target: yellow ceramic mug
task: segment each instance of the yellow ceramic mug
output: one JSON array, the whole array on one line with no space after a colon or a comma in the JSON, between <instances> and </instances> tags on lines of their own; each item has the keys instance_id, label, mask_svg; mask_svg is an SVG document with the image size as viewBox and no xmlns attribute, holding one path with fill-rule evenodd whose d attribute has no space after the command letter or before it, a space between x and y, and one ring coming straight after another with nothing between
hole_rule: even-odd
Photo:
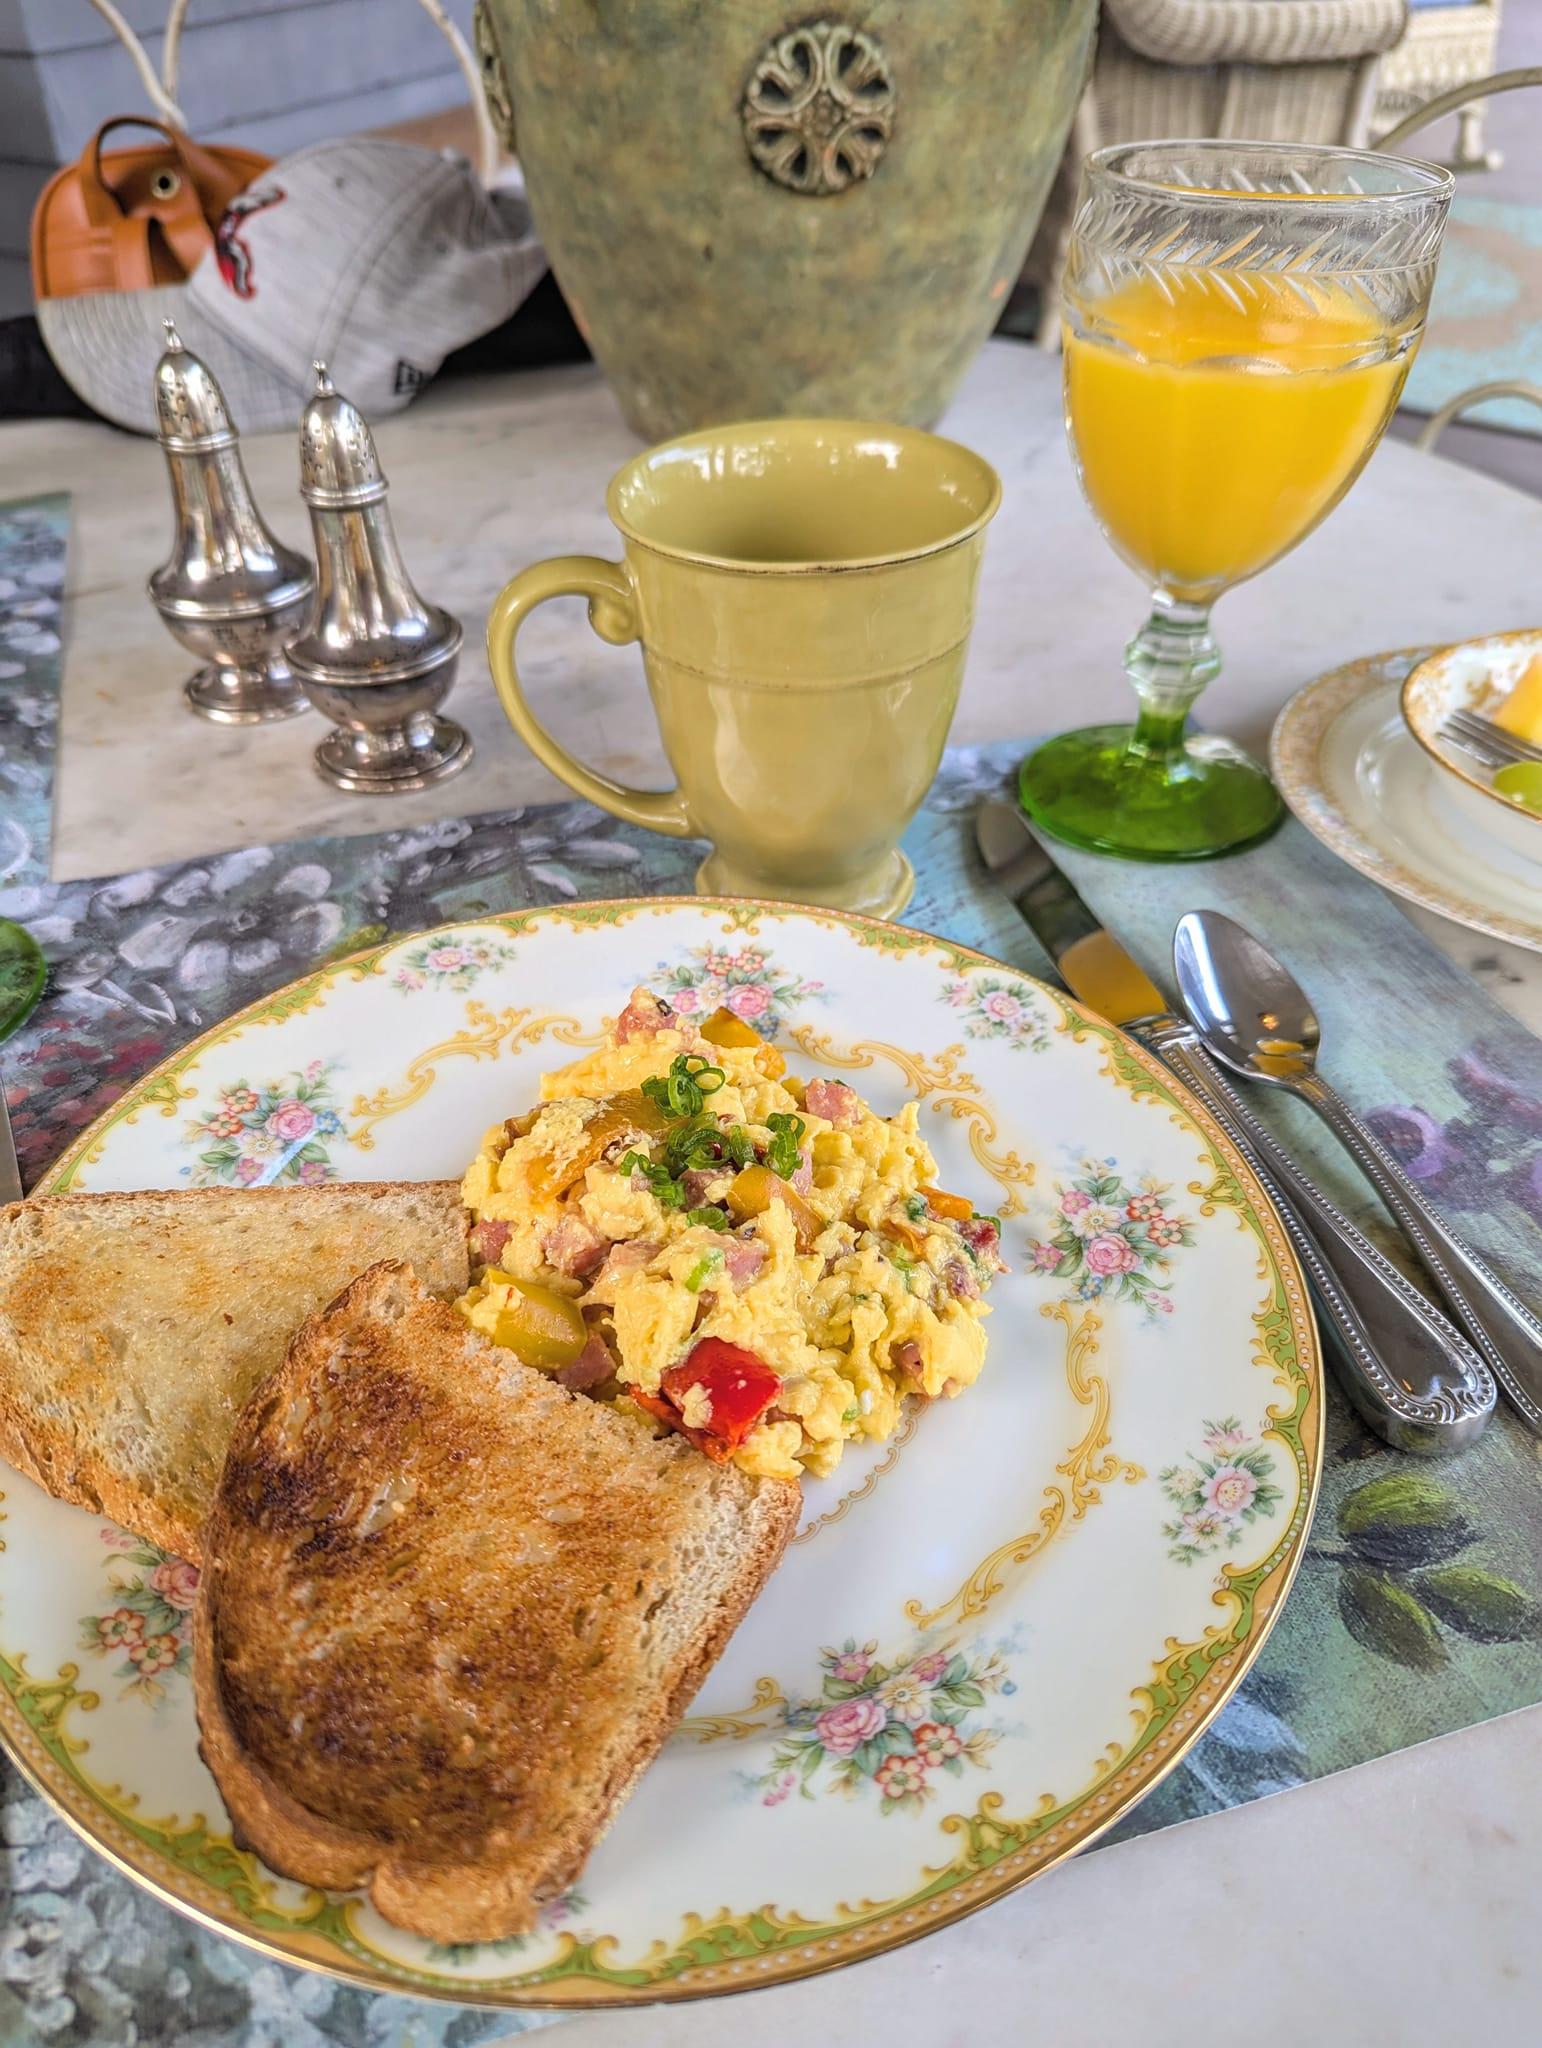
<instances>
[{"instance_id":1,"label":"yellow ceramic mug","mask_svg":"<svg viewBox=\"0 0 1542 2048\"><path fill-rule=\"evenodd\" d=\"M934 778L959 691L986 525L999 505L1000 481L986 462L958 444L903 426L829 420L778 420L711 428L650 449L623 467L608 485L607 508L625 543L623 563L587 556L553 557L517 574L494 603L487 632L491 671L509 720L540 759L579 794L626 820L675 836L702 836L714 844L696 879L703 892L780 897L892 916L908 901L914 874L896 842ZM545 598L585 595L594 630L615 645L640 639L653 705L678 787L658 795L626 788L578 763L543 729L523 695L513 659L514 639L523 617Z\"/></svg>"}]
</instances>

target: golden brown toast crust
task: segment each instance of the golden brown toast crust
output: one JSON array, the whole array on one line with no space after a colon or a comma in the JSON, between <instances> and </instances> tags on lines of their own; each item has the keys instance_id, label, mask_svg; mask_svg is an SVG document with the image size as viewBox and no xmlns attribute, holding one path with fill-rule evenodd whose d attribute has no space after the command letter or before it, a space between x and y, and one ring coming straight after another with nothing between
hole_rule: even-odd
<instances>
[{"instance_id":1,"label":"golden brown toast crust","mask_svg":"<svg viewBox=\"0 0 1542 2048\"><path fill-rule=\"evenodd\" d=\"M452 1294L467 1284L465 1222L456 1184L347 1183L317 1187L231 1188L41 1197L0 1209L0 1456L55 1496L106 1515L174 1553L199 1561L198 1531L236 1418L254 1386L279 1363L292 1330L351 1276L389 1250L413 1259L433 1287Z\"/></svg>"},{"instance_id":2,"label":"golden brown toast crust","mask_svg":"<svg viewBox=\"0 0 1542 2048\"><path fill-rule=\"evenodd\" d=\"M205 1535L205 1567L195 1621L195 1690L205 1755L240 1834L278 1871L317 1885L364 1884L385 1917L434 1941L494 1940L530 1928L542 1903L570 1882L642 1769L650 1762L784 1549L799 1518L799 1489L710 1464L678 1436L655 1442L638 1422L566 1389L475 1335L454 1311L427 1297L400 1261L365 1272L295 1336L283 1366L252 1398L234 1434Z\"/></svg>"}]
</instances>

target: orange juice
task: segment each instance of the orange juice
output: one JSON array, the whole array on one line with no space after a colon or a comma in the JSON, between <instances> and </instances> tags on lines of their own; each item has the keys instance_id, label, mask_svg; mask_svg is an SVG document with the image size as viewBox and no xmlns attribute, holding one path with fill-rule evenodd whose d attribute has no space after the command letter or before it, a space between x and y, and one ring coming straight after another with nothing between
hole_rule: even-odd
<instances>
[{"instance_id":1,"label":"orange juice","mask_svg":"<svg viewBox=\"0 0 1542 2048\"><path fill-rule=\"evenodd\" d=\"M1396 403L1417 339L1417 328L1391 333L1360 295L1316 279L1297 287L1267 273L1177 273L1172 298L1153 283L1137 282L1090 302L1072 302L1065 332L1065 389L1070 428L1086 494L1112 541L1128 562L1177 597L1200 601L1261 570L1295 543L1332 509L1364 464Z\"/></svg>"}]
</instances>

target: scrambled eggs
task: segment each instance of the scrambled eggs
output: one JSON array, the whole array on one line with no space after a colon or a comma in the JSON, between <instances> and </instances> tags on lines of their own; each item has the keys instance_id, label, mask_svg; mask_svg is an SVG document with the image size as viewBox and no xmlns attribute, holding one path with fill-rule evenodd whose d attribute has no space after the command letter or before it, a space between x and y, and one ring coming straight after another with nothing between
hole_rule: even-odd
<instances>
[{"instance_id":1,"label":"scrambled eggs","mask_svg":"<svg viewBox=\"0 0 1542 2048\"><path fill-rule=\"evenodd\" d=\"M604 1047L541 1080L542 1106L489 1131L462 1184L480 1276L458 1305L472 1325L570 1385L631 1406L754 1474L784 1478L831 1472L849 1440L886 1438L896 1428L907 1396L952 1396L976 1379L985 1357L984 1290L1000 1267L998 1223L938 1187L913 1101L891 1120L878 1117L844 1082L788 1076L780 1052L727 1010L698 1025L637 989Z\"/></svg>"}]
</instances>

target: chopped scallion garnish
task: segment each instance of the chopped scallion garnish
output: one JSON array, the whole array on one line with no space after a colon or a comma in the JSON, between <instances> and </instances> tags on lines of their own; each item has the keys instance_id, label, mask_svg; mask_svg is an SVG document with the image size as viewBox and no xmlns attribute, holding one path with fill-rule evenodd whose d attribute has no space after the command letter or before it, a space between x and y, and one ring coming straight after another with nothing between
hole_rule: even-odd
<instances>
[{"instance_id":1,"label":"chopped scallion garnish","mask_svg":"<svg viewBox=\"0 0 1542 2048\"><path fill-rule=\"evenodd\" d=\"M641 1083L641 1092L675 1118L695 1117L701 1113L706 1097L717 1092L725 1083L725 1072L697 1053L676 1055L666 1076L648 1078Z\"/></svg>"},{"instance_id":2,"label":"chopped scallion garnish","mask_svg":"<svg viewBox=\"0 0 1542 2048\"><path fill-rule=\"evenodd\" d=\"M672 1174L679 1175L687 1171L736 1168L750 1163L753 1152L747 1132L740 1126L723 1127L711 1116L700 1116L682 1123L666 1138L663 1156L665 1165Z\"/></svg>"},{"instance_id":3,"label":"chopped scallion garnish","mask_svg":"<svg viewBox=\"0 0 1542 2048\"><path fill-rule=\"evenodd\" d=\"M725 1256L722 1251L714 1248L703 1255L685 1277L684 1284L688 1291L698 1294L708 1279L723 1267Z\"/></svg>"},{"instance_id":4,"label":"chopped scallion garnish","mask_svg":"<svg viewBox=\"0 0 1542 2048\"><path fill-rule=\"evenodd\" d=\"M663 1209L684 1212L687 1223L706 1225L716 1230L729 1231L733 1226L726 1212L715 1205L688 1207L688 1194L682 1179L671 1173L667 1165L653 1161L648 1155L632 1149L621 1159L617 1171L625 1177L640 1176Z\"/></svg>"},{"instance_id":5,"label":"chopped scallion garnish","mask_svg":"<svg viewBox=\"0 0 1542 2048\"><path fill-rule=\"evenodd\" d=\"M774 1112L767 1118L767 1129L772 1135L765 1162L781 1179L790 1179L801 1164L801 1141L806 1128L804 1120L796 1115Z\"/></svg>"},{"instance_id":6,"label":"chopped scallion garnish","mask_svg":"<svg viewBox=\"0 0 1542 2048\"><path fill-rule=\"evenodd\" d=\"M703 1206L689 1209L685 1213L685 1220L691 1224L701 1225L726 1233L734 1229L733 1221L723 1209L715 1206Z\"/></svg>"}]
</instances>

